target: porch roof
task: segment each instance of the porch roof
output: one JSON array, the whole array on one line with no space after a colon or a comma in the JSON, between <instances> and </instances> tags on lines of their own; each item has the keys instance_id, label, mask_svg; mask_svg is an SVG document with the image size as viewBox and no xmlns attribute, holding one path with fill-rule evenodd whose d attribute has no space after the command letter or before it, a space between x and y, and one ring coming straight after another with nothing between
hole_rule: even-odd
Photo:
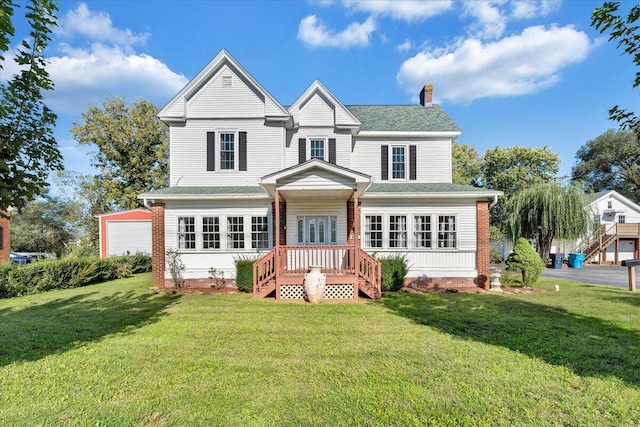
<instances>
[{"instance_id":1,"label":"porch roof","mask_svg":"<svg viewBox=\"0 0 640 427\"><path fill-rule=\"evenodd\" d=\"M168 200L191 199L220 199L241 198L245 199L249 198L266 199L271 198L267 192L260 186L176 186L162 189L138 195L138 199L149 200Z\"/></svg>"},{"instance_id":2,"label":"porch roof","mask_svg":"<svg viewBox=\"0 0 640 427\"><path fill-rule=\"evenodd\" d=\"M362 198L459 198L492 199L497 201L497 197L502 196L504 192L485 189L466 185L447 183L426 183L398 182L396 183L376 183L372 184Z\"/></svg>"}]
</instances>

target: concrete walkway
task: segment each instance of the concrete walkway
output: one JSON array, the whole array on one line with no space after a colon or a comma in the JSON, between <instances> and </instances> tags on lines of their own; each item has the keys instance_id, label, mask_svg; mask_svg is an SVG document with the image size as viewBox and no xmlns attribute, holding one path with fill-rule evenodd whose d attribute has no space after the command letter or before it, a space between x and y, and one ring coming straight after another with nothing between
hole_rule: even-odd
<instances>
[{"instance_id":1,"label":"concrete walkway","mask_svg":"<svg viewBox=\"0 0 640 427\"><path fill-rule=\"evenodd\" d=\"M617 266L584 265L581 269L568 268L567 266L561 269L557 269L545 268L541 275L545 277L552 277L570 280L580 281L586 283L607 285L619 287L628 288L628 271L627 267ZM640 271L636 273L640 280Z\"/></svg>"}]
</instances>

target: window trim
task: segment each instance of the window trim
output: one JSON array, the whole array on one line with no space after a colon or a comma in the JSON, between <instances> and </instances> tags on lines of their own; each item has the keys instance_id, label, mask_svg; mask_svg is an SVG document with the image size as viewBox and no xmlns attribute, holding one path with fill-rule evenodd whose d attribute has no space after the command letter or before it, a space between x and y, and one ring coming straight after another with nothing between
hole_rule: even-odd
<instances>
[{"instance_id":1,"label":"window trim","mask_svg":"<svg viewBox=\"0 0 640 427\"><path fill-rule=\"evenodd\" d=\"M388 247L394 249L409 249L408 241L407 222L409 215L389 214L388 217L388 228L387 232L388 242ZM404 217L404 222L400 221L395 223L395 230L391 224L393 219L399 219ZM403 229L397 228L403 225L404 227Z\"/></svg>"},{"instance_id":2,"label":"window trim","mask_svg":"<svg viewBox=\"0 0 640 427\"><path fill-rule=\"evenodd\" d=\"M229 172L235 172L239 171L239 158L240 154L239 145L240 144L239 137L239 131L236 129L227 129L223 130L216 130L216 141L215 149L217 161L217 170L222 173ZM223 158L222 157L221 137L226 134L234 134L233 161L234 165L233 168L223 168L222 165Z\"/></svg>"},{"instance_id":3,"label":"window trim","mask_svg":"<svg viewBox=\"0 0 640 427\"><path fill-rule=\"evenodd\" d=\"M308 156L307 160L310 160L316 158L324 161L328 161L328 137L324 136L308 136L306 145ZM312 154L312 141L322 141L322 145L323 155L322 157L314 157Z\"/></svg>"},{"instance_id":4,"label":"window trim","mask_svg":"<svg viewBox=\"0 0 640 427\"><path fill-rule=\"evenodd\" d=\"M417 214L412 215L413 221L413 248L423 250L433 250L433 229L432 214L425 214L423 215ZM429 220L427 221L421 220L421 226L420 230L416 221L419 218L424 218ZM426 242L426 245L418 244ZM428 225L428 227L424 226Z\"/></svg>"},{"instance_id":5,"label":"window trim","mask_svg":"<svg viewBox=\"0 0 640 427\"><path fill-rule=\"evenodd\" d=\"M409 144L389 144L388 167L388 180L393 181L407 181L409 178ZM394 178L394 171L393 167L394 163L394 148L403 148L404 165L403 178Z\"/></svg>"},{"instance_id":6,"label":"window trim","mask_svg":"<svg viewBox=\"0 0 640 427\"><path fill-rule=\"evenodd\" d=\"M385 249L385 215L377 214L372 214L368 215L364 214L362 220L363 218L362 233L364 238L363 247L369 249ZM367 217L376 217L380 218L380 221L374 224L379 224L379 229L372 230L367 228ZM377 243L379 240L379 246L370 245L372 241L371 236L372 233L380 233L380 238L375 240Z\"/></svg>"},{"instance_id":7,"label":"window trim","mask_svg":"<svg viewBox=\"0 0 640 427\"><path fill-rule=\"evenodd\" d=\"M270 212L245 214L240 213L238 214L215 212L216 213L184 214L177 214L175 218L176 229L175 232L175 245L178 250L185 253L249 252L257 252L259 253L273 249L273 231L272 216ZM179 224L180 218L193 218L193 228L195 232L194 248L180 247L180 237ZM266 247L262 248L254 248L252 231L253 219L258 217L267 218L264 224L267 228L265 241ZM229 218L236 217L242 218L242 238L239 240L241 247L236 248L228 246L233 242L229 228ZM204 230L205 218L217 218L218 224L218 231L209 233ZM213 247L205 248L205 234L217 234L219 247Z\"/></svg>"},{"instance_id":8,"label":"window trim","mask_svg":"<svg viewBox=\"0 0 640 427\"><path fill-rule=\"evenodd\" d=\"M437 217L437 235L436 248L439 250L457 250L459 245L458 232L458 215L454 214L439 213L434 215L438 216ZM453 231L449 230L441 230L441 225L446 223L441 223L440 218L442 217L453 218L454 222L453 223L454 228ZM453 246L441 246L441 242L449 241L451 239L441 239L440 234L453 234Z\"/></svg>"},{"instance_id":9,"label":"window trim","mask_svg":"<svg viewBox=\"0 0 640 427\"><path fill-rule=\"evenodd\" d=\"M326 246L337 245L338 231L338 215L296 215L296 241L298 245L309 246ZM325 220L325 233L324 231L325 242L320 242L320 241L311 243L307 241L308 237L306 234L308 225L307 220L308 218L313 219L321 218ZM302 235L300 234L300 230L302 230ZM335 229L331 227L335 225ZM331 239L335 236L335 240Z\"/></svg>"}]
</instances>

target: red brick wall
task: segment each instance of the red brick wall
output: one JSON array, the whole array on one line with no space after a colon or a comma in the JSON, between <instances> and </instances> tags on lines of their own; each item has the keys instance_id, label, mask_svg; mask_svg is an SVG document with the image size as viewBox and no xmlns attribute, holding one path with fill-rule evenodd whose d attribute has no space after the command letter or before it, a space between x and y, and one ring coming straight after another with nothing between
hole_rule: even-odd
<instances>
[{"instance_id":1,"label":"red brick wall","mask_svg":"<svg viewBox=\"0 0 640 427\"><path fill-rule=\"evenodd\" d=\"M10 221L6 218L0 217L0 228L2 228L0 246L0 261L9 261L10 257Z\"/></svg>"},{"instance_id":2,"label":"red brick wall","mask_svg":"<svg viewBox=\"0 0 640 427\"><path fill-rule=\"evenodd\" d=\"M151 203L152 221L152 269L153 287L161 289L165 288L165 281L164 277L165 269L165 209L165 205L162 203Z\"/></svg>"},{"instance_id":3,"label":"red brick wall","mask_svg":"<svg viewBox=\"0 0 640 427\"><path fill-rule=\"evenodd\" d=\"M489 289L490 269L490 233L489 229L490 225L489 216L489 201L478 201L476 204L477 240L476 263L476 268L478 272L478 276L475 283L482 288Z\"/></svg>"}]
</instances>

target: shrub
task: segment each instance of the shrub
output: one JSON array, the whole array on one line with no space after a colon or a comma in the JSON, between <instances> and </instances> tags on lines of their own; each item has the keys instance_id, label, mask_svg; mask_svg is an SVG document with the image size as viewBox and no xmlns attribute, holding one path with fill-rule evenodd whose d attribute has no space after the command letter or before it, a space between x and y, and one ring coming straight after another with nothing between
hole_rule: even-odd
<instances>
[{"instance_id":1,"label":"shrub","mask_svg":"<svg viewBox=\"0 0 640 427\"><path fill-rule=\"evenodd\" d=\"M381 264L382 276L381 291L399 291L404 285L405 278L408 272L407 255L396 254L390 256L378 258Z\"/></svg>"},{"instance_id":2,"label":"shrub","mask_svg":"<svg viewBox=\"0 0 640 427\"><path fill-rule=\"evenodd\" d=\"M186 267L184 263L181 259L179 250L175 249L167 249L166 254L166 262L169 268L169 269L175 289L180 289L184 283L183 273Z\"/></svg>"},{"instance_id":3,"label":"shrub","mask_svg":"<svg viewBox=\"0 0 640 427\"><path fill-rule=\"evenodd\" d=\"M542 260L537 252L536 252L525 238L519 238L516 243L512 252L509 256L506 262L508 269L513 270L520 271L523 285L531 285L536 282L544 267Z\"/></svg>"},{"instance_id":4,"label":"shrub","mask_svg":"<svg viewBox=\"0 0 640 427\"><path fill-rule=\"evenodd\" d=\"M23 265L4 263L0 263L0 298L4 298L37 293L54 289L75 288L130 275L134 267L140 272L150 271L151 262L149 256L138 255L131 257L114 257L103 259L93 257L79 258L73 257L55 260L41 261ZM149 259L143 261L142 256Z\"/></svg>"},{"instance_id":5,"label":"shrub","mask_svg":"<svg viewBox=\"0 0 640 427\"><path fill-rule=\"evenodd\" d=\"M239 290L245 292L253 292L253 263L258 259L254 257L241 257L234 260L235 265L236 269L236 285Z\"/></svg>"}]
</instances>

